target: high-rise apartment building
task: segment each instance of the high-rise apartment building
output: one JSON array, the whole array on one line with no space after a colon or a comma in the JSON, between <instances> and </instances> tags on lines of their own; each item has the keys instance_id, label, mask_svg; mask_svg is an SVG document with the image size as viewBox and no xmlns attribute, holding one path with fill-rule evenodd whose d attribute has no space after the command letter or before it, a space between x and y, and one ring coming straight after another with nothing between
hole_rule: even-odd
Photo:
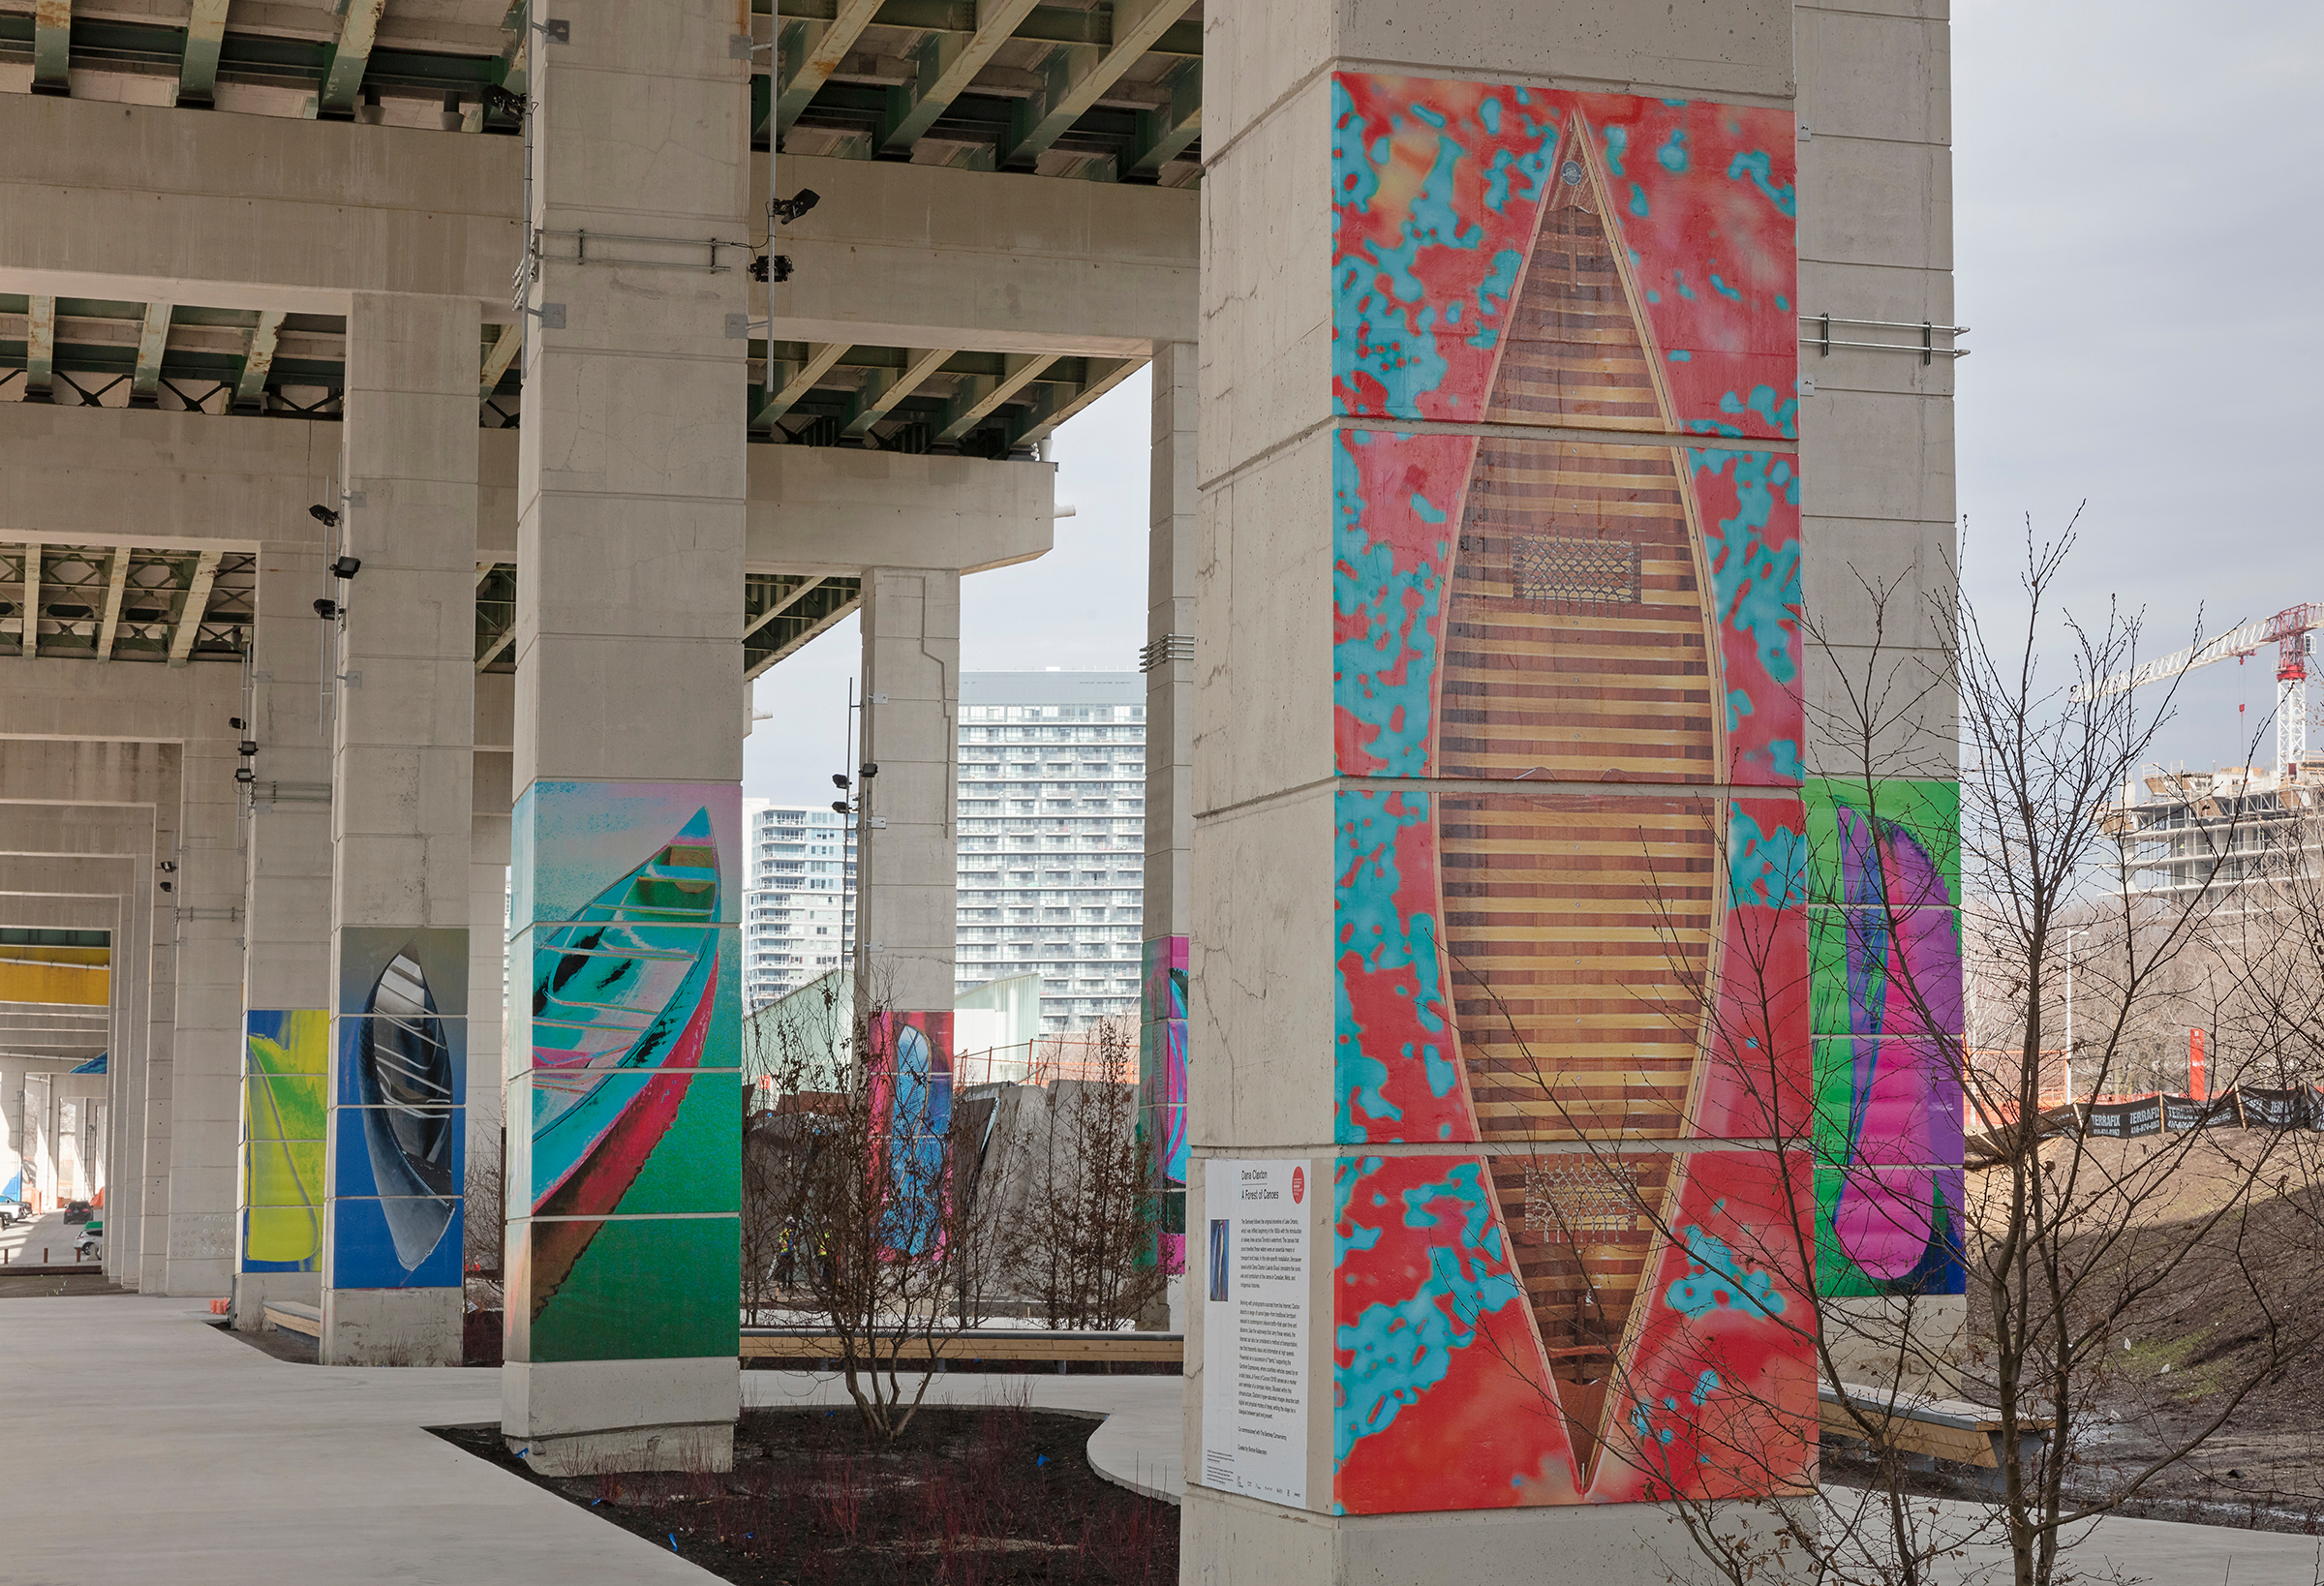
<instances>
[{"instance_id":1,"label":"high-rise apartment building","mask_svg":"<svg viewBox=\"0 0 2324 1586\"><path fill-rule=\"evenodd\" d=\"M1145 685L1138 673L968 673L962 675L959 733L957 986L963 991L996 977L1035 970L1041 975L1041 1025L1045 1033L1080 1029L1102 1016L1135 1011L1139 1004L1145 816Z\"/></svg>"},{"instance_id":2,"label":"high-rise apartment building","mask_svg":"<svg viewBox=\"0 0 2324 1586\"><path fill-rule=\"evenodd\" d=\"M747 1009L755 1009L849 961L853 947L855 841L852 818L830 809L745 800L745 846L749 874L743 908L744 993Z\"/></svg>"}]
</instances>

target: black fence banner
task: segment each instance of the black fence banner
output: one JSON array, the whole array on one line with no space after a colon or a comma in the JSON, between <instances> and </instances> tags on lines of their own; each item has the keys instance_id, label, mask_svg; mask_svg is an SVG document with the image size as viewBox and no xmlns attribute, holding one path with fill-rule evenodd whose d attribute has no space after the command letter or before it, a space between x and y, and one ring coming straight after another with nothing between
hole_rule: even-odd
<instances>
[{"instance_id":1,"label":"black fence banner","mask_svg":"<svg viewBox=\"0 0 2324 1586\"><path fill-rule=\"evenodd\" d=\"M2240 1127L2240 1117L2235 1089L2231 1089L2219 1096L2206 1101L2184 1095L2165 1095L2161 1097L2163 1128L2173 1132L2208 1127Z\"/></svg>"},{"instance_id":2,"label":"black fence banner","mask_svg":"<svg viewBox=\"0 0 2324 1586\"><path fill-rule=\"evenodd\" d=\"M2316 1115L2317 1094L2307 1087L2276 1089L2246 1085L2238 1089L2244 1126L2248 1128L2311 1128L2319 1125Z\"/></svg>"},{"instance_id":3,"label":"black fence banner","mask_svg":"<svg viewBox=\"0 0 2324 1586\"><path fill-rule=\"evenodd\" d=\"M2086 1108L2086 1134L2098 1138L2128 1139L2157 1134L2163 1131L2162 1102L2160 1096L2151 1096L2123 1102L2092 1105Z\"/></svg>"}]
</instances>

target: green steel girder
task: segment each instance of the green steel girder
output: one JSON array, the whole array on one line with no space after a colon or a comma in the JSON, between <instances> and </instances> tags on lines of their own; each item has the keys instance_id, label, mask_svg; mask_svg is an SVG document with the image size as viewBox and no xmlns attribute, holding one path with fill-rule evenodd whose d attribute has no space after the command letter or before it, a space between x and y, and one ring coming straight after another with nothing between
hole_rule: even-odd
<instances>
[{"instance_id":1,"label":"green steel girder","mask_svg":"<svg viewBox=\"0 0 2324 1586\"><path fill-rule=\"evenodd\" d=\"M44 544L32 654L57 658L105 658L168 662L175 640L188 659L238 660L245 650L254 609L257 557L247 552L207 553L211 563L205 586L199 573L205 553L132 549L128 551ZM13 618L23 588L23 545L0 548L0 609ZM197 587L204 587L202 610L192 614L192 628L180 629L182 608ZM20 629L17 653L26 655Z\"/></svg>"},{"instance_id":2,"label":"green steel girder","mask_svg":"<svg viewBox=\"0 0 2324 1586\"><path fill-rule=\"evenodd\" d=\"M213 102L229 0L193 0L181 56L179 105L205 105Z\"/></svg>"},{"instance_id":3,"label":"green steel girder","mask_svg":"<svg viewBox=\"0 0 2324 1586\"><path fill-rule=\"evenodd\" d=\"M384 0L337 0L342 23L339 38L329 48L318 92L319 114L352 113L375 47L377 31Z\"/></svg>"},{"instance_id":4,"label":"green steel girder","mask_svg":"<svg viewBox=\"0 0 2324 1586\"><path fill-rule=\"evenodd\" d=\"M1015 28L1015 39L1110 48L1114 43L1116 8L1107 4L1090 9L1037 5ZM884 0L872 21L874 26L966 33L976 30L976 0ZM1180 21L1164 30L1147 48L1148 53L1188 57L1202 55L1202 31L1199 24ZM783 19L831 20L842 0L780 0L775 14ZM761 15L769 13L764 0L754 0L753 11Z\"/></svg>"},{"instance_id":5,"label":"green steel girder","mask_svg":"<svg viewBox=\"0 0 2324 1586\"><path fill-rule=\"evenodd\" d=\"M745 677L754 678L857 609L861 598L859 578L804 578L798 575L749 574L745 581L745 624L750 630L745 640ZM781 607L774 616L760 619L771 607Z\"/></svg>"},{"instance_id":6,"label":"green steel girder","mask_svg":"<svg viewBox=\"0 0 2324 1586\"><path fill-rule=\"evenodd\" d=\"M71 0L37 0L31 20L33 31L33 90L37 93L70 93L69 69L72 51L73 17Z\"/></svg>"}]
</instances>

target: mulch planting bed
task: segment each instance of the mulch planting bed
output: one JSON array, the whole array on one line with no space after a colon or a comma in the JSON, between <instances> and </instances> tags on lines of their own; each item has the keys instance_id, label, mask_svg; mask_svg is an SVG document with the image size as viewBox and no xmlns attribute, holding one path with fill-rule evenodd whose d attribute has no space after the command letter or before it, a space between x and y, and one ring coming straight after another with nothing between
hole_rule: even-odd
<instances>
[{"instance_id":1,"label":"mulch planting bed","mask_svg":"<svg viewBox=\"0 0 2324 1586\"><path fill-rule=\"evenodd\" d=\"M508 1453L498 1425L435 1428L439 1435L740 1586L1014 1586L1018 1583L1085 1583L1088 1586L1165 1586L1178 1578L1178 1510L1105 1481L1086 1463L1086 1445L1096 1424L1089 1418L1005 1406L922 1410L892 1445L869 1443L854 1409L749 1411L739 1428L732 1473L615 1473L560 1479L538 1477Z\"/></svg>"}]
</instances>

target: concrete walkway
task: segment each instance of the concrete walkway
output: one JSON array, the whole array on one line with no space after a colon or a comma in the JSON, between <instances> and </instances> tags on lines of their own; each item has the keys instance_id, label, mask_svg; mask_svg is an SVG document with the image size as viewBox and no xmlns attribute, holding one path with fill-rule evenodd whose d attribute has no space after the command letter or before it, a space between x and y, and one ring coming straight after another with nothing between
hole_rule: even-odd
<instances>
[{"instance_id":1,"label":"concrete walkway","mask_svg":"<svg viewBox=\"0 0 2324 1586\"><path fill-rule=\"evenodd\" d=\"M65 1265L78 1262L74 1246L83 1232L83 1224L66 1224L62 1212L53 1211L14 1224L0 1234L0 1253L5 1253L5 1266L48 1264Z\"/></svg>"},{"instance_id":2,"label":"concrete walkway","mask_svg":"<svg viewBox=\"0 0 2324 1586\"><path fill-rule=\"evenodd\" d=\"M6 1488L16 1512L84 1517L86 1525L13 1527L0 1548L0 1586L246 1586L255 1579L558 1586L603 1580L702 1582L712 1578L695 1567L424 1432L422 1426L498 1420L500 1384L497 1370L328 1368L279 1361L212 1327L207 1310L184 1299L105 1296L0 1299L0 1402L16 1442ZM1174 1500L1182 1488L1178 1378L959 1374L935 1378L929 1402L963 1405L999 1398L1110 1418L1092 1433L1090 1457L1109 1478ZM2077 1570L2178 1586L2314 1586L2320 1577L2317 1540L2154 1521L2110 1520L2073 1556ZM746 1398L756 1407L844 1403L844 1385L821 1373L746 1372ZM1967 1581L1999 1554L1980 1547L1951 1578Z\"/></svg>"}]
</instances>

